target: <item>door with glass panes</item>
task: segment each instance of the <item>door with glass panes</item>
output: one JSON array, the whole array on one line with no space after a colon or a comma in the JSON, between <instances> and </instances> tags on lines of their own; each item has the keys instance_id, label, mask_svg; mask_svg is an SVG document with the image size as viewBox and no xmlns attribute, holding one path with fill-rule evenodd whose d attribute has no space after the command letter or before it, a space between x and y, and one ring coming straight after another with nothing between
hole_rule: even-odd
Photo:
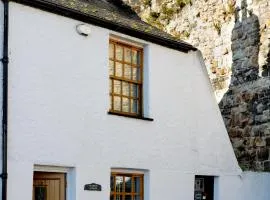
<instances>
[{"instance_id":1,"label":"door with glass panes","mask_svg":"<svg viewBox=\"0 0 270 200\"><path fill-rule=\"evenodd\" d=\"M33 185L33 196L32 200L65 200L65 192L66 178L64 173L38 172L34 172Z\"/></svg>"}]
</instances>

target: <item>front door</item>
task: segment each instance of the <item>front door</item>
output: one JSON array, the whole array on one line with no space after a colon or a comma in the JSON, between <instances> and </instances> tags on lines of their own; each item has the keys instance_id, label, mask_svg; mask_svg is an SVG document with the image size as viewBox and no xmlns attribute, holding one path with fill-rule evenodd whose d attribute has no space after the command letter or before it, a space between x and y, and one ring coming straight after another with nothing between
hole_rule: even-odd
<instances>
[{"instance_id":1,"label":"front door","mask_svg":"<svg viewBox=\"0 0 270 200\"><path fill-rule=\"evenodd\" d=\"M194 196L194 200L213 200L214 198L214 177L212 176L195 176L195 183Z\"/></svg>"},{"instance_id":2,"label":"front door","mask_svg":"<svg viewBox=\"0 0 270 200\"><path fill-rule=\"evenodd\" d=\"M66 182L64 173L38 172L34 172L33 187L33 200L65 200L65 188Z\"/></svg>"}]
</instances>

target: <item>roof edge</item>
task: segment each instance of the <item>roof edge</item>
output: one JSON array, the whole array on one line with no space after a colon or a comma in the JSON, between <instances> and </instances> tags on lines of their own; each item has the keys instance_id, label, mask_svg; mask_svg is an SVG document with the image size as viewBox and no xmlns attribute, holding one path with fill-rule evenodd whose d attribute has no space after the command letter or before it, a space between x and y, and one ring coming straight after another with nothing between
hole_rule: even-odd
<instances>
[{"instance_id":1,"label":"roof edge","mask_svg":"<svg viewBox=\"0 0 270 200\"><path fill-rule=\"evenodd\" d=\"M163 46L186 53L191 50L195 51L198 49L191 45L179 42L147 33L131 28L115 22L113 22L93 16L87 15L81 12L49 2L42 0L9 0L11 1L25 5L40 9L49 12L59 15L78 20L83 22L92 24L100 27L109 29L118 32L147 41Z\"/></svg>"}]
</instances>

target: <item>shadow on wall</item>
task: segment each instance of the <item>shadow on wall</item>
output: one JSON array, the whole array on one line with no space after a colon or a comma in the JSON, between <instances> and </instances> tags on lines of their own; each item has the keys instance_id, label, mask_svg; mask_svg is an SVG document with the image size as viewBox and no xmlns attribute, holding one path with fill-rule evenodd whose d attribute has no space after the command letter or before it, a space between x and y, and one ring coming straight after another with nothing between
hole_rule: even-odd
<instances>
[{"instance_id":1,"label":"shadow on wall","mask_svg":"<svg viewBox=\"0 0 270 200\"><path fill-rule=\"evenodd\" d=\"M220 102L220 109L237 158L240 166L244 170L266 171L270 171L270 162L269 158L270 142L270 79L269 75L270 55L270 50L268 54L267 62L263 68L263 77L259 77L259 66L258 62L260 42L260 26L258 17L252 13L252 11L247 9L247 4L246 0L242 0L241 4L241 8L237 7L235 14L235 25L232 32L231 44L232 54L232 75L229 89Z\"/></svg>"},{"instance_id":2,"label":"shadow on wall","mask_svg":"<svg viewBox=\"0 0 270 200\"><path fill-rule=\"evenodd\" d=\"M245 82L252 81L258 79L259 67L258 61L259 51L260 33L260 29L259 20L257 16L252 13L252 11L248 10L246 0L242 0L241 7L241 21L240 18L240 11L239 7L236 8L235 17L235 25L232 31L232 39L231 37L232 44L231 46L233 58L231 84L233 86L245 83Z\"/></svg>"}]
</instances>

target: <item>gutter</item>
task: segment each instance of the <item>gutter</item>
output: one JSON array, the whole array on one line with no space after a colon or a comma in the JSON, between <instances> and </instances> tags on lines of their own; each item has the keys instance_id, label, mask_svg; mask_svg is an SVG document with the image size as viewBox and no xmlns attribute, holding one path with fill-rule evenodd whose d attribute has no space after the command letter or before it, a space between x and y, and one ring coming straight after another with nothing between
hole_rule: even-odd
<instances>
[{"instance_id":1,"label":"gutter","mask_svg":"<svg viewBox=\"0 0 270 200\"><path fill-rule=\"evenodd\" d=\"M144 32L138 29L134 29L130 27L124 25L120 23L114 22L101 18L92 15L88 15L79 11L66 7L60 5L56 3L49 2L45 0L12 0L12 1L25 5L43 10L52 13L70 18L101 27L122 33L133 37L138 38L163 46L180 51L186 53L191 50L195 51L198 49L187 43L183 43L159 36Z\"/></svg>"},{"instance_id":2,"label":"gutter","mask_svg":"<svg viewBox=\"0 0 270 200\"><path fill-rule=\"evenodd\" d=\"M3 75L2 85L3 89L2 100L2 148L2 173L0 176L2 180L2 200L6 200L7 198L7 180L8 176L7 169L7 146L8 126L8 65L9 61L8 54L8 37L9 7L9 0L2 0L4 5L4 23L3 44L3 57L1 60L3 64L3 72L2 77Z\"/></svg>"}]
</instances>

